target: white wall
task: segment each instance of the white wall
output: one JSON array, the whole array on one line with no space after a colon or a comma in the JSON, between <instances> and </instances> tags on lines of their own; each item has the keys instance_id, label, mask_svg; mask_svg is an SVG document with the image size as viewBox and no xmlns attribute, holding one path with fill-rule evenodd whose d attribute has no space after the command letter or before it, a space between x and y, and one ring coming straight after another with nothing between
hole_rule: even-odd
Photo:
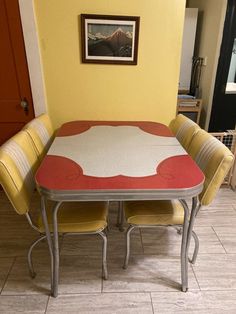
<instances>
[{"instance_id":1,"label":"white wall","mask_svg":"<svg viewBox=\"0 0 236 314\"><path fill-rule=\"evenodd\" d=\"M179 82L179 89L184 90L189 90L190 86L191 74L192 63L192 59L194 51L195 40L196 30L197 23L198 9L194 8L186 8L185 11L184 32L183 30L182 52L181 57L180 75Z\"/></svg>"},{"instance_id":2,"label":"white wall","mask_svg":"<svg viewBox=\"0 0 236 314\"><path fill-rule=\"evenodd\" d=\"M29 73L33 101L34 107L35 117L47 111L43 73L41 62L40 50L39 49L37 30L35 21L34 6L33 0L19 0L20 13L24 39Z\"/></svg>"}]
</instances>

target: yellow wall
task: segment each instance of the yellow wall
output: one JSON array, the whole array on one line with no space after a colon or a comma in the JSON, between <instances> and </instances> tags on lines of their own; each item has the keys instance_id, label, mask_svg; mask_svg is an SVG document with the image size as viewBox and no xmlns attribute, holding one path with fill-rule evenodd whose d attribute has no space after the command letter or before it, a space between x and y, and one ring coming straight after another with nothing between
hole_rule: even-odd
<instances>
[{"instance_id":1,"label":"yellow wall","mask_svg":"<svg viewBox=\"0 0 236 314\"><path fill-rule=\"evenodd\" d=\"M34 0L45 80L48 110L56 126L68 120L82 119L149 120L167 123L175 116L176 106L176 98L178 86L181 46L185 4L185 0L76 0ZM120 15L131 15L140 16L140 27L138 57L138 66L118 65L82 64L81 59L80 27L79 18L81 13L86 13Z\"/></svg>"}]
</instances>

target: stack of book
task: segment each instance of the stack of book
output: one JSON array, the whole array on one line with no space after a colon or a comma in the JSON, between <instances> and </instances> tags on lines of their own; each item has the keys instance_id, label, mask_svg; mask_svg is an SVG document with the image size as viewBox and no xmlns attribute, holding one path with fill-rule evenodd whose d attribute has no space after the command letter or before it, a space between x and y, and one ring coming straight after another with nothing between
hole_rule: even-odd
<instances>
[{"instance_id":1,"label":"stack of book","mask_svg":"<svg viewBox=\"0 0 236 314\"><path fill-rule=\"evenodd\" d=\"M198 105L198 101L195 97L190 95L185 95L185 94L183 95L178 95L178 104L179 106L183 106L187 107L189 106L193 107Z\"/></svg>"},{"instance_id":2,"label":"stack of book","mask_svg":"<svg viewBox=\"0 0 236 314\"><path fill-rule=\"evenodd\" d=\"M188 107L189 106L193 106L193 107L198 105L198 101L193 99L194 100L189 100L185 99L183 100L179 100L178 104L180 105L178 106L184 106Z\"/></svg>"}]
</instances>

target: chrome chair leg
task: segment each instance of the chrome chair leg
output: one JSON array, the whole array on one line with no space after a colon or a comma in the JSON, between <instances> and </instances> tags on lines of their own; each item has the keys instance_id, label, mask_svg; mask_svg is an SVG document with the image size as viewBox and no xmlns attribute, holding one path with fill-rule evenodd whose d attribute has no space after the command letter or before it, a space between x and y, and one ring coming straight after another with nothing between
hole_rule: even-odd
<instances>
[{"instance_id":1,"label":"chrome chair leg","mask_svg":"<svg viewBox=\"0 0 236 314\"><path fill-rule=\"evenodd\" d=\"M123 226L124 220L123 202L121 201L119 201L118 209L117 222L116 226L118 227L121 232L125 231L124 230Z\"/></svg>"},{"instance_id":2,"label":"chrome chair leg","mask_svg":"<svg viewBox=\"0 0 236 314\"><path fill-rule=\"evenodd\" d=\"M183 234L182 233L182 227L175 227L176 230L179 235Z\"/></svg>"},{"instance_id":3,"label":"chrome chair leg","mask_svg":"<svg viewBox=\"0 0 236 314\"><path fill-rule=\"evenodd\" d=\"M193 255L191 260L189 257L189 263L190 261L193 265L196 261L197 255L198 255L199 247L199 240L197 235L192 229L192 236L194 239L194 244L195 242L194 249ZM176 232L181 235L182 233L182 228L180 227L176 227L174 228L178 231Z\"/></svg>"},{"instance_id":4,"label":"chrome chair leg","mask_svg":"<svg viewBox=\"0 0 236 314\"><path fill-rule=\"evenodd\" d=\"M35 246L44 239L46 238L46 235L43 235L32 243L28 251L27 257L29 270L31 278L35 278L36 274L33 267L32 258L32 251Z\"/></svg>"},{"instance_id":5,"label":"chrome chair leg","mask_svg":"<svg viewBox=\"0 0 236 314\"><path fill-rule=\"evenodd\" d=\"M184 220L182 232L181 251L181 275L182 291L185 292L188 290L188 235L189 223L188 219L189 215L189 209L187 204L184 200L180 200L181 203L184 209Z\"/></svg>"},{"instance_id":6,"label":"chrome chair leg","mask_svg":"<svg viewBox=\"0 0 236 314\"><path fill-rule=\"evenodd\" d=\"M102 231L98 233L102 238L103 240L103 246L102 261L103 275L103 279L107 280L108 278L107 261L107 237L105 232Z\"/></svg>"},{"instance_id":7,"label":"chrome chair leg","mask_svg":"<svg viewBox=\"0 0 236 314\"><path fill-rule=\"evenodd\" d=\"M193 265L196 261L196 259L198 254L199 248L199 241L198 237L194 231L192 231L192 235L194 239L195 243L195 246L193 255L191 260L190 261Z\"/></svg>"},{"instance_id":8,"label":"chrome chair leg","mask_svg":"<svg viewBox=\"0 0 236 314\"><path fill-rule=\"evenodd\" d=\"M108 231L109 233L111 229L110 226L110 219L108 214L107 219L107 226L105 230L104 231L106 234L107 236Z\"/></svg>"},{"instance_id":9,"label":"chrome chair leg","mask_svg":"<svg viewBox=\"0 0 236 314\"><path fill-rule=\"evenodd\" d=\"M117 219L116 226L119 227L120 223L120 222L121 218L120 220L121 211L121 207L120 202L118 202L118 206Z\"/></svg>"},{"instance_id":10,"label":"chrome chair leg","mask_svg":"<svg viewBox=\"0 0 236 314\"><path fill-rule=\"evenodd\" d=\"M135 228L134 226L130 225L127 230L126 233L126 254L123 267L125 269L127 268L130 254L130 235L131 231Z\"/></svg>"}]
</instances>

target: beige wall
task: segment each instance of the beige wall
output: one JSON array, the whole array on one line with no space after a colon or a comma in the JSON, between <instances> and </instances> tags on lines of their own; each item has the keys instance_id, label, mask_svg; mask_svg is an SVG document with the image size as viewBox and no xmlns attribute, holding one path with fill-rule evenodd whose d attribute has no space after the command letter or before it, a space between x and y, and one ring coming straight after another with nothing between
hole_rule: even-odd
<instances>
[{"instance_id":1,"label":"beige wall","mask_svg":"<svg viewBox=\"0 0 236 314\"><path fill-rule=\"evenodd\" d=\"M202 93L203 103L203 110L201 116L201 125L207 129L209 121L211 109L214 86L219 54L220 46L222 38L222 32L226 9L227 0L188 0L188 7L195 7L199 9L199 20L198 26L200 30L199 36L197 37L198 41L196 43L199 48L198 55L200 57L207 57L207 65L202 67L202 72L200 84L200 88Z\"/></svg>"},{"instance_id":2,"label":"beige wall","mask_svg":"<svg viewBox=\"0 0 236 314\"><path fill-rule=\"evenodd\" d=\"M83 119L150 120L168 123L175 115L179 73L182 33L184 17L185 0L128 0L34 0L44 74L48 110L56 127L67 120ZM118 15L133 15L140 16L140 27L138 61L138 66L87 64L81 63L81 53L79 17L81 13L107 14Z\"/></svg>"}]
</instances>

